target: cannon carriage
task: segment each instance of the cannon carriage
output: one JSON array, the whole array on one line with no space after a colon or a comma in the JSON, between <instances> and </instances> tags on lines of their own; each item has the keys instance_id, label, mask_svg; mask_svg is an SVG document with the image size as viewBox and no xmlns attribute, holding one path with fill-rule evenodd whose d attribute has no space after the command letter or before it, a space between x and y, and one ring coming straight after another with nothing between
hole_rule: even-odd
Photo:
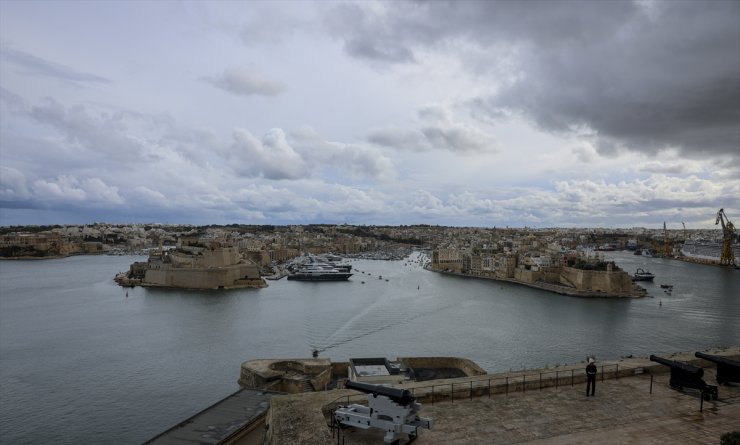
<instances>
[{"instance_id":1,"label":"cannon carriage","mask_svg":"<svg viewBox=\"0 0 740 445\"><path fill-rule=\"evenodd\" d=\"M731 382L736 383L740 383L740 362L735 361L722 356L712 355L696 351L695 356L709 361L715 363L717 368L716 379L717 383L720 385Z\"/></svg>"},{"instance_id":2,"label":"cannon carriage","mask_svg":"<svg viewBox=\"0 0 740 445\"><path fill-rule=\"evenodd\" d=\"M432 419L418 416L421 406L409 390L359 382L347 381L345 387L366 393L368 397L368 406L354 404L338 408L334 413L334 420L340 427L356 427L364 429L377 428L385 430L384 443L395 443L401 434L408 434L409 444L419 436L419 428L431 429L433 425Z\"/></svg>"},{"instance_id":3,"label":"cannon carriage","mask_svg":"<svg viewBox=\"0 0 740 445\"><path fill-rule=\"evenodd\" d=\"M704 370L700 367L686 363L667 359L650 354L650 360L670 367L671 374L669 384L671 388L679 390L686 388L690 388L699 390L704 400L717 399L718 395L718 391L717 386L709 385L703 380Z\"/></svg>"}]
</instances>

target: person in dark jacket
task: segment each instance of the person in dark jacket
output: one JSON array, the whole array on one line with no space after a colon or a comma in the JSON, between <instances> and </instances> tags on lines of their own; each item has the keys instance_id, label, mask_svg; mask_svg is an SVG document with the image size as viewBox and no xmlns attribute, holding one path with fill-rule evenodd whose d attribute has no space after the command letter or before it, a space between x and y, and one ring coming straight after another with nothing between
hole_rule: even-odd
<instances>
[{"instance_id":1,"label":"person in dark jacket","mask_svg":"<svg viewBox=\"0 0 740 445\"><path fill-rule=\"evenodd\" d=\"M592 357L588 359L588 364L586 368L587 382L586 396L589 396L589 389L590 391L590 395L593 396L595 395L595 385L597 370L595 363L595 361Z\"/></svg>"}]
</instances>

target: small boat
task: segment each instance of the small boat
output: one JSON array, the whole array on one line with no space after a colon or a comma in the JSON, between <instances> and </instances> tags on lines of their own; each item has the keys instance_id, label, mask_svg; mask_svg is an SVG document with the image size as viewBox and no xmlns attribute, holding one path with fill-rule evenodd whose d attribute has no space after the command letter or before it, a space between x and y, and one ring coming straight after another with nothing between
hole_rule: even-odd
<instances>
[{"instance_id":1,"label":"small boat","mask_svg":"<svg viewBox=\"0 0 740 445\"><path fill-rule=\"evenodd\" d=\"M661 284L660 287L664 289L672 289L673 287L673 285L665 284Z\"/></svg>"},{"instance_id":2,"label":"small boat","mask_svg":"<svg viewBox=\"0 0 740 445\"><path fill-rule=\"evenodd\" d=\"M632 278L633 281L651 281L654 279L655 275L648 271L646 271L638 267L635 273Z\"/></svg>"}]
</instances>

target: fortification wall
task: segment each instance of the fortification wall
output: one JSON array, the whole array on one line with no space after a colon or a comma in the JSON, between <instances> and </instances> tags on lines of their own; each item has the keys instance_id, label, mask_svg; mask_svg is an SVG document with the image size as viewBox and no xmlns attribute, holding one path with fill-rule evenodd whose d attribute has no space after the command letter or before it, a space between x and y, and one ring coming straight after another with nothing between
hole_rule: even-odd
<instances>
[{"instance_id":1,"label":"fortification wall","mask_svg":"<svg viewBox=\"0 0 740 445\"><path fill-rule=\"evenodd\" d=\"M630 276L625 272L620 270L614 271L600 271L584 270L567 267L563 267L561 274L562 277L561 282L566 285L573 284L580 290L611 293L618 294L627 293L631 293L634 287Z\"/></svg>"},{"instance_id":2,"label":"fortification wall","mask_svg":"<svg viewBox=\"0 0 740 445\"><path fill-rule=\"evenodd\" d=\"M238 264L237 265L215 268L190 268L178 269L164 268L147 270L142 284L146 286L159 286L181 288L204 289L212 289L244 286L248 283L239 280L259 280L259 270L254 264Z\"/></svg>"},{"instance_id":3,"label":"fortification wall","mask_svg":"<svg viewBox=\"0 0 740 445\"><path fill-rule=\"evenodd\" d=\"M332 364L329 358L318 358L316 359L254 360L242 363L238 383L241 388L267 389L290 393L298 393L303 392L304 382L308 381L315 390L322 390L330 383L332 376Z\"/></svg>"}]
</instances>

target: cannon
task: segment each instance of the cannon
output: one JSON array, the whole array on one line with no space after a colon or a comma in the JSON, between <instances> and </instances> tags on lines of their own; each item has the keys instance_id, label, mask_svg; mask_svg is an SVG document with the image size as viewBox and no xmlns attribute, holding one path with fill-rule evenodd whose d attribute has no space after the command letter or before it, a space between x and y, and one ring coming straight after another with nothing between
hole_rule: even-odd
<instances>
[{"instance_id":1,"label":"cannon","mask_svg":"<svg viewBox=\"0 0 740 445\"><path fill-rule=\"evenodd\" d=\"M717 386L709 385L702 379L704 372L702 368L686 363L662 358L654 355L650 355L649 360L671 367L671 375L669 384L671 388L679 390L686 388L698 389L705 400L717 399L718 395Z\"/></svg>"},{"instance_id":2,"label":"cannon","mask_svg":"<svg viewBox=\"0 0 740 445\"><path fill-rule=\"evenodd\" d=\"M419 428L432 429L433 423L432 419L418 416L421 406L409 390L359 382L347 381L345 387L366 393L368 397L368 406L354 404L338 408L334 413L334 419L338 425L345 427L358 427L363 429L376 428L385 430L384 442L392 443L398 440L400 434L407 434L410 442L416 439L419 434Z\"/></svg>"},{"instance_id":3,"label":"cannon","mask_svg":"<svg viewBox=\"0 0 740 445\"><path fill-rule=\"evenodd\" d=\"M695 356L709 361L715 363L717 367L716 380L719 385L729 382L740 383L740 362L729 359L725 357L707 354L700 352L696 352Z\"/></svg>"}]
</instances>

